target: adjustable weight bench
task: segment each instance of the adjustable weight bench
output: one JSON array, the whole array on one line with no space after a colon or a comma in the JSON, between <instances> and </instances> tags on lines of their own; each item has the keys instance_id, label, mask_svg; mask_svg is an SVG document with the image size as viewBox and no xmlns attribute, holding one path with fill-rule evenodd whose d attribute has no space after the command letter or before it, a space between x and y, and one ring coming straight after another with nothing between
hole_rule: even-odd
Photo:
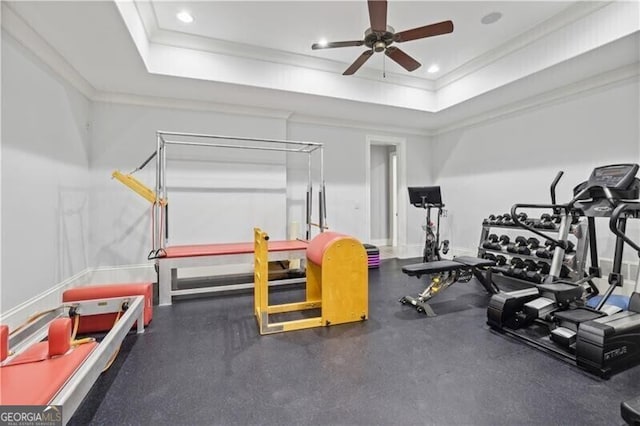
<instances>
[{"instance_id":1,"label":"adjustable weight bench","mask_svg":"<svg viewBox=\"0 0 640 426\"><path fill-rule=\"evenodd\" d=\"M407 265L402 268L402 272L410 276L414 276L420 278L424 275L430 275L431 279L427 288L416 297L406 296L401 298L399 302L403 304L409 304L416 308L417 312L424 313L430 317L436 316L435 312L426 302L440 292L456 282L469 282L474 275L489 294L496 294L499 290L492 280L492 271L491 267L496 266L495 261L473 257L465 256L460 256L450 260L443 260L431 262Z\"/></svg>"}]
</instances>

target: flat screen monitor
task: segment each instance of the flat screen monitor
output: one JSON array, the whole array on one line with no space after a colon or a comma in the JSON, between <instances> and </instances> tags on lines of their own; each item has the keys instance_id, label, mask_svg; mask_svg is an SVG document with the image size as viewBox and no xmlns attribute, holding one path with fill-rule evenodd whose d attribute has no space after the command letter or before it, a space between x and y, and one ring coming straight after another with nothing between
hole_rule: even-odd
<instances>
[{"instance_id":1,"label":"flat screen monitor","mask_svg":"<svg viewBox=\"0 0 640 426\"><path fill-rule=\"evenodd\" d=\"M431 205L437 207L443 207L440 188L439 186L431 186L429 187L408 187L409 197L410 203L415 206L421 208L425 207L427 205ZM423 199L425 204L423 206Z\"/></svg>"}]
</instances>

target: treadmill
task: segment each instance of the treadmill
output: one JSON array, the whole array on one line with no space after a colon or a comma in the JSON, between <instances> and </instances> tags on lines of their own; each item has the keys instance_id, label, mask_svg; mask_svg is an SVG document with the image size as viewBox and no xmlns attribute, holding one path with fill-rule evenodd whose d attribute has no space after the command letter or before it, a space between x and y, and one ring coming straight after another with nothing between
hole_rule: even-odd
<instances>
[{"instance_id":1,"label":"treadmill","mask_svg":"<svg viewBox=\"0 0 640 426\"><path fill-rule=\"evenodd\" d=\"M614 225L618 223L618 218L624 215L627 217L640 218L640 204L634 203L632 204L622 204L614 212L611 219L610 226L615 234L622 239L634 249L640 258L640 246L636 243L630 240L626 235L625 230L617 226L613 228ZM630 425L640 425L640 395L634 398L621 403L621 414L623 419ZM640 310L640 265L638 265L638 273L635 288L630 298L629 307L629 311L633 312L637 314ZM625 344L635 343L636 347L632 351L637 350L637 341L627 338ZM624 351L625 353L629 352L628 348L623 349L623 345L616 353Z\"/></svg>"},{"instance_id":2,"label":"treadmill","mask_svg":"<svg viewBox=\"0 0 640 426\"><path fill-rule=\"evenodd\" d=\"M537 348L558 356L604 378L640 363L640 297L635 293L627 311L606 303L615 289L623 284L621 269L624 243L631 244L625 234L627 216L636 217L635 203L627 201L639 199L640 181L636 177L639 168L637 164L617 164L595 168L588 180L575 187L573 200L566 204L517 204L512 207L511 214L515 224L553 243L555 247L549 274L545 282L527 289L511 292L501 292L491 297L487 313L487 323L492 329L517 338ZM571 224L573 217L587 217L591 260L589 274L578 282L562 281L559 277L568 244L568 237L572 229ZM613 269L608 278L609 287L595 308L588 307L585 300L595 293L583 285L601 274L598 265L595 226L595 217L610 217L610 227L616 236L616 240ZM557 240L518 220L519 208L536 209L551 209L561 217Z\"/></svg>"}]
</instances>

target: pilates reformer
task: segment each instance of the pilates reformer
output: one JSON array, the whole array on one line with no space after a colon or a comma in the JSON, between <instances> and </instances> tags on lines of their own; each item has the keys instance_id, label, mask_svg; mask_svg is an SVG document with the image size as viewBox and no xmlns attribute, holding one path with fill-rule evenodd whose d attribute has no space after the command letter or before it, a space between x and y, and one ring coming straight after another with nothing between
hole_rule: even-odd
<instances>
[{"instance_id":1,"label":"pilates reformer","mask_svg":"<svg viewBox=\"0 0 640 426\"><path fill-rule=\"evenodd\" d=\"M212 244L169 246L167 219L169 206L166 180L167 146L185 146L274 151L289 153L300 153L308 155L308 180L306 196L306 220L305 241L295 240L272 242L269 246L269 251L273 252L272 261L297 260L304 261L304 254L314 226L322 233L326 228L326 192L323 173L323 144L315 142L308 142L188 133L157 131L156 136L156 150L138 167L129 174L115 172L112 176L152 203L152 247L148 257L154 260L158 274L159 298L159 305L171 305L173 296L181 296L253 288L252 282L237 284L189 288L178 288L178 269L236 263L251 264L253 260L253 243ZM312 177L312 156L315 152L319 153L320 188L319 192L318 223L312 223L313 182ZM147 187L132 176L151 162L155 157L156 177L155 191ZM303 282L305 278L291 278L283 280L272 281L273 284L289 284L297 282ZM255 145L243 145L231 143L220 143L219 140L243 143L250 142Z\"/></svg>"},{"instance_id":2,"label":"pilates reformer","mask_svg":"<svg viewBox=\"0 0 640 426\"><path fill-rule=\"evenodd\" d=\"M9 326L0 326L0 405L23 405L62 406L61 414L57 407L56 412L61 418L63 425L69 421L101 373L109 367L117 355L120 345L136 322L137 333L144 333L145 296L128 296L70 302L33 316L20 326L9 332ZM75 339L74 328L77 332L80 316L116 314L116 320L110 331L98 342L91 338Z\"/></svg>"},{"instance_id":3,"label":"pilates reformer","mask_svg":"<svg viewBox=\"0 0 640 426\"><path fill-rule=\"evenodd\" d=\"M403 273L420 278L424 275L430 276L429 284L417 297L405 296L398 300L401 304L413 306L418 312L423 313L430 317L436 316L435 312L427 302L436 295L457 282L468 282L475 276L489 294L495 294L499 292L498 287L493 283L491 267L496 266L495 262L491 260L465 256L459 256L449 260L440 260L431 262L407 265L402 268Z\"/></svg>"}]
</instances>

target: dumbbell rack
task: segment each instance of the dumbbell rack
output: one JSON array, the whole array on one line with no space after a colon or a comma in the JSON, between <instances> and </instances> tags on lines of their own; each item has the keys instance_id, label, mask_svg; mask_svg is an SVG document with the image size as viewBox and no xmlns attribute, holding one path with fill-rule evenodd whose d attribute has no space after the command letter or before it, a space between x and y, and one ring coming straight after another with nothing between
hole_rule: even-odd
<instances>
[{"instance_id":1,"label":"dumbbell rack","mask_svg":"<svg viewBox=\"0 0 640 426\"><path fill-rule=\"evenodd\" d=\"M588 223L587 218L580 218L577 222L571 225L569 235L575 237L575 251L566 255L563 264L569 269L567 280L573 281L577 281L583 278L586 265L586 260L589 246ZM478 249L478 253L477 257L484 258L485 253L491 253L495 255L504 255L507 259L507 266L512 258L529 259L539 262L541 261L550 264L552 260L535 256L534 252L530 255L508 252L505 248L501 250L497 250L483 247L483 243L487 240L492 231L496 234L504 233L508 235L514 240L517 235L521 235L527 238L531 236L539 237L524 228L516 226L512 226L497 224L491 224L483 223ZM494 277L501 277L527 286L531 286L532 282L514 277L501 274L495 274ZM557 224L553 229L537 228L535 229L544 233L557 234L559 230ZM541 241L542 247L545 243ZM508 233L504 231L512 231Z\"/></svg>"}]
</instances>

